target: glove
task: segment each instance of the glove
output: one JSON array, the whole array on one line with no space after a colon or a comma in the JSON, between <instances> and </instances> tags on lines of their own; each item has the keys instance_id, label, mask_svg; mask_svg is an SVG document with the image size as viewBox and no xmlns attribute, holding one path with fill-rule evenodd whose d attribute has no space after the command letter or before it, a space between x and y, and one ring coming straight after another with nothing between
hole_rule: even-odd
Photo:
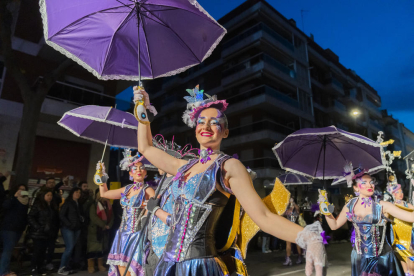
<instances>
[{"instance_id":1,"label":"glove","mask_svg":"<svg viewBox=\"0 0 414 276\"><path fill-rule=\"evenodd\" d=\"M306 259L305 274L308 276L312 275L313 269L314 267L316 276L323 276L323 268L325 265L326 259L326 255L325 248L323 244L323 239L321 235L323 230L319 222L314 222L314 223L305 227L303 231L299 232L296 240L296 244L302 248L306 250Z\"/></svg>"},{"instance_id":2,"label":"glove","mask_svg":"<svg viewBox=\"0 0 414 276\"><path fill-rule=\"evenodd\" d=\"M160 204L161 198L157 198L153 197L149 199L147 203L147 210L151 213L155 213L159 208L160 210Z\"/></svg>"},{"instance_id":3,"label":"glove","mask_svg":"<svg viewBox=\"0 0 414 276\"><path fill-rule=\"evenodd\" d=\"M149 100L149 96L147 92L145 90L138 86L136 86L133 88L134 94L134 98L133 100L135 104L140 101L144 101L145 108L147 109L155 116L157 115L157 111L154 106L151 105Z\"/></svg>"},{"instance_id":4,"label":"glove","mask_svg":"<svg viewBox=\"0 0 414 276\"><path fill-rule=\"evenodd\" d=\"M332 215L332 214L334 210L334 206L328 202L326 195L326 192L327 191L318 189L319 194L318 198L318 202L320 211L323 215L328 216Z\"/></svg>"}]
</instances>

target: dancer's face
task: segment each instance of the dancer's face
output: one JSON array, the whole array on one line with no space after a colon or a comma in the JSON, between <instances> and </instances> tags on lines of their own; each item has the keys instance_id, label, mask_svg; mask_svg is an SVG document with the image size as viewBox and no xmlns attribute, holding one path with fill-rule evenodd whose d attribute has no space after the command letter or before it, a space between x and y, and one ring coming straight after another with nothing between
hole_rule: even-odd
<instances>
[{"instance_id":1,"label":"dancer's face","mask_svg":"<svg viewBox=\"0 0 414 276\"><path fill-rule=\"evenodd\" d=\"M143 182L145 177L147 174L147 172L144 166L140 161L132 166L131 167L130 172L129 172L131 177L132 176L134 180L134 182Z\"/></svg>"},{"instance_id":2,"label":"dancer's face","mask_svg":"<svg viewBox=\"0 0 414 276\"><path fill-rule=\"evenodd\" d=\"M375 182L371 176L369 175L365 175L360 178L356 179L356 184L354 187L355 191L359 192L362 196L369 197L373 195L374 194L375 186Z\"/></svg>"},{"instance_id":3,"label":"dancer's face","mask_svg":"<svg viewBox=\"0 0 414 276\"><path fill-rule=\"evenodd\" d=\"M404 196L404 194L401 189L399 189L395 192L394 193L394 198L397 200L402 200Z\"/></svg>"},{"instance_id":4,"label":"dancer's face","mask_svg":"<svg viewBox=\"0 0 414 276\"><path fill-rule=\"evenodd\" d=\"M200 148L210 148L214 150L220 149L220 145L223 138L228 138L229 130L225 128L225 125L222 113L214 108L209 108L202 111L199 116L197 120L196 133L196 138L200 145Z\"/></svg>"}]
</instances>

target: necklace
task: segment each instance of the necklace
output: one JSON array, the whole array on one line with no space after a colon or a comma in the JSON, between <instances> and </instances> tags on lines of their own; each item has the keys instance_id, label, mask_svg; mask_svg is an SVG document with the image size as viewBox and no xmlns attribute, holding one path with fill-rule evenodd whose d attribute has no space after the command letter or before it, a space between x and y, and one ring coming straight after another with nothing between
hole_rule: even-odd
<instances>
[{"instance_id":1,"label":"necklace","mask_svg":"<svg viewBox=\"0 0 414 276\"><path fill-rule=\"evenodd\" d=\"M361 205L364 205L364 208L369 207L371 207L372 201L373 200L369 197L361 197L360 196L361 202L362 200Z\"/></svg>"},{"instance_id":2,"label":"necklace","mask_svg":"<svg viewBox=\"0 0 414 276\"><path fill-rule=\"evenodd\" d=\"M207 148L207 149L198 150L198 153L200 157L200 162L203 164L207 163L210 159L211 160L210 156L213 154L217 154L221 152L218 150L213 151L211 148Z\"/></svg>"}]
</instances>

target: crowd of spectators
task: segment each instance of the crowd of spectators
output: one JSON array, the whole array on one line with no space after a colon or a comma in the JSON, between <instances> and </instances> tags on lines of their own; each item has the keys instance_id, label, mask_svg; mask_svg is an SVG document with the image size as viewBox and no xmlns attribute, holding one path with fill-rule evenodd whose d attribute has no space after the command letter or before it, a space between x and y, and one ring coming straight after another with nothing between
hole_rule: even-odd
<instances>
[{"instance_id":1,"label":"crowd of spectators","mask_svg":"<svg viewBox=\"0 0 414 276\"><path fill-rule=\"evenodd\" d=\"M66 275L75 273L80 270L86 270L90 273L97 271L106 271L105 258L109 250L112 236L110 232L114 224L114 211L110 201L100 197L99 190L91 191L86 180L75 184L68 175L57 184L55 178L46 178L46 184L36 189L30 195L26 185L21 185L5 190L3 184L10 176L10 172L0 174L0 246L1 250L0 265L0 276L13 276L18 275L11 271L10 265L12 260L21 261L20 259L30 260L31 266L31 275L45 275L49 271L57 271L59 275ZM59 240L63 239L61 246L64 250L61 255L56 252L56 245L59 245ZM67 196L63 189L69 192ZM17 248L19 253L15 254Z\"/></svg>"}]
</instances>

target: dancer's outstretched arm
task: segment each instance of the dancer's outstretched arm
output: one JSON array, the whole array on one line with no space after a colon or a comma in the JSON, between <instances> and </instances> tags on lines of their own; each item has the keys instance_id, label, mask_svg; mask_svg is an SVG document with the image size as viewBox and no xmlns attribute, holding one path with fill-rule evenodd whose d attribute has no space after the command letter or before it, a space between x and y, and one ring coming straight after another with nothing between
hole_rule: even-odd
<instances>
[{"instance_id":1,"label":"dancer's outstretched arm","mask_svg":"<svg viewBox=\"0 0 414 276\"><path fill-rule=\"evenodd\" d=\"M103 184L99 186L99 188L100 196L104 198L111 199L119 199L123 196L120 194L124 193L125 189L125 187L123 187L119 189L112 190L108 190L107 183L108 177L106 173L106 169L104 163L99 161L97 164L97 170L102 168L102 172L104 176L102 180Z\"/></svg>"},{"instance_id":2,"label":"dancer's outstretched arm","mask_svg":"<svg viewBox=\"0 0 414 276\"><path fill-rule=\"evenodd\" d=\"M336 219L333 215L327 216L325 216L327 222L331 230L336 230L343 226L347 221L346 213L350 211L349 210L348 207L344 206L341 212L337 218Z\"/></svg>"},{"instance_id":3,"label":"dancer's outstretched arm","mask_svg":"<svg viewBox=\"0 0 414 276\"><path fill-rule=\"evenodd\" d=\"M137 137L138 141L138 151L151 163L156 167L172 175L176 175L179 168L187 163L185 160L181 160L171 156L167 153L157 148L152 145L152 136L151 129L149 124L147 125L139 123L138 126L138 133ZM149 101L149 97L146 91L143 90L138 87L134 87L134 102L143 100L147 109L151 106Z\"/></svg>"},{"instance_id":4,"label":"dancer's outstretched arm","mask_svg":"<svg viewBox=\"0 0 414 276\"><path fill-rule=\"evenodd\" d=\"M380 201L380 203L383 207L383 213L387 213L393 216L394 217L407 222L413 223L414 221L414 212L411 212L405 211L399 208L390 202Z\"/></svg>"},{"instance_id":5,"label":"dancer's outstretched arm","mask_svg":"<svg viewBox=\"0 0 414 276\"><path fill-rule=\"evenodd\" d=\"M224 163L225 179L230 188L233 192L245 211L260 228L263 231L283 240L295 243L298 233L302 231L302 227L294 223L283 217L273 213L267 208L253 187L251 178L243 164L238 160L234 159L230 159Z\"/></svg>"}]
</instances>

